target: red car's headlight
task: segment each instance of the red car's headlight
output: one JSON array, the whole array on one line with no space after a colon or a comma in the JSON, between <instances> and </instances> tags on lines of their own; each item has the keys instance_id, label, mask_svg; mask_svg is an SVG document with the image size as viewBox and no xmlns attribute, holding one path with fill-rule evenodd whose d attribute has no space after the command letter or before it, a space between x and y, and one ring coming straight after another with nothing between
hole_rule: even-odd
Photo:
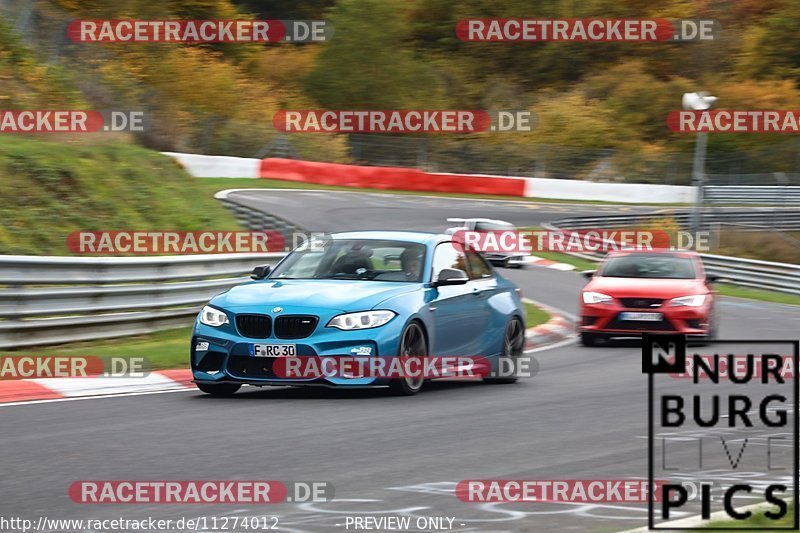
<instances>
[{"instance_id":1,"label":"red car's headlight","mask_svg":"<svg viewBox=\"0 0 800 533\"><path fill-rule=\"evenodd\" d=\"M705 301L706 295L690 295L671 299L669 306L680 306L697 307L702 306Z\"/></svg>"},{"instance_id":2,"label":"red car's headlight","mask_svg":"<svg viewBox=\"0 0 800 533\"><path fill-rule=\"evenodd\" d=\"M582 297L584 304L610 304L613 300L612 296L596 292L588 291L582 293Z\"/></svg>"}]
</instances>

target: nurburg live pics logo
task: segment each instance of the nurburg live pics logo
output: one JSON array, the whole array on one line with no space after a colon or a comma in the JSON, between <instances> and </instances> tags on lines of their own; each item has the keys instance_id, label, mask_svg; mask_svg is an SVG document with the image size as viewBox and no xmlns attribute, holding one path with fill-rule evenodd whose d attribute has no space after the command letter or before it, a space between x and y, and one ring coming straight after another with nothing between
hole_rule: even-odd
<instances>
[{"instance_id":1,"label":"nurburg live pics logo","mask_svg":"<svg viewBox=\"0 0 800 533\"><path fill-rule=\"evenodd\" d=\"M789 500L798 501L798 412L798 361L799 341L792 340L704 340L701 350L692 347L688 356L686 338L682 335L644 334L642 341L642 372L648 375L648 483L653 487L658 479L663 483L648 494L648 529L653 530L724 530L724 526L708 526L721 521L742 521L758 517L759 527L736 527L742 530L797 530L800 525L798 504L790 515ZM670 520L696 515L696 527L670 526ZM692 379L674 379L689 374ZM689 486L696 489L690 497Z\"/></svg>"}]
</instances>

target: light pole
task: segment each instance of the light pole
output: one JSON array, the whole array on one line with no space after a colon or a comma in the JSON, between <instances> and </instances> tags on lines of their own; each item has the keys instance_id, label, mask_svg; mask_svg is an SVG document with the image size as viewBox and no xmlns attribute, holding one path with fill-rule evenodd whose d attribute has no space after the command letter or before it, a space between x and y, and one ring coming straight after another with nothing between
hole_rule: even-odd
<instances>
[{"instance_id":1,"label":"light pole","mask_svg":"<svg viewBox=\"0 0 800 533\"><path fill-rule=\"evenodd\" d=\"M696 190L696 194L694 206L691 219L691 230L695 238L700 229L704 191L705 179L704 167L707 143L707 132L698 132L696 140L693 167L692 183ZM687 110L701 111L709 109L717 99L717 97L712 96L705 92L697 92L695 93L684 93L682 99L683 108Z\"/></svg>"}]
</instances>

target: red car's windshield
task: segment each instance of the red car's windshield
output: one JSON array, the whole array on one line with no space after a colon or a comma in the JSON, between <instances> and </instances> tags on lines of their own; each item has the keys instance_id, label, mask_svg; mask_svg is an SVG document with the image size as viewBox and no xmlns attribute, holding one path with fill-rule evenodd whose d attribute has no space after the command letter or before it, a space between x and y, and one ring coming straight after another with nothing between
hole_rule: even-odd
<instances>
[{"instance_id":1,"label":"red car's windshield","mask_svg":"<svg viewBox=\"0 0 800 533\"><path fill-rule=\"evenodd\" d=\"M693 279L697 277L693 261L689 258L666 254L653 255L643 254L631 254L609 258L600 271L600 275L606 277L633 278Z\"/></svg>"}]
</instances>

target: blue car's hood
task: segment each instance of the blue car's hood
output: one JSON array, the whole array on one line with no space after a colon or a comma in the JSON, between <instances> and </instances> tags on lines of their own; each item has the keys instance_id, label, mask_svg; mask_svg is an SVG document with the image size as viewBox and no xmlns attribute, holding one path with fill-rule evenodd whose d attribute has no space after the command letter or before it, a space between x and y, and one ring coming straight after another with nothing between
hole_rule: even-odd
<instances>
[{"instance_id":1,"label":"blue car's hood","mask_svg":"<svg viewBox=\"0 0 800 533\"><path fill-rule=\"evenodd\" d=\"M228 308L269 305L314 307L350 311L368 310L388 298L404 293L418 290L422 285L415 283L343 280L267 280L241 284L213 298L210 303L221 308Z\"/></svg>"}]
</instances>

